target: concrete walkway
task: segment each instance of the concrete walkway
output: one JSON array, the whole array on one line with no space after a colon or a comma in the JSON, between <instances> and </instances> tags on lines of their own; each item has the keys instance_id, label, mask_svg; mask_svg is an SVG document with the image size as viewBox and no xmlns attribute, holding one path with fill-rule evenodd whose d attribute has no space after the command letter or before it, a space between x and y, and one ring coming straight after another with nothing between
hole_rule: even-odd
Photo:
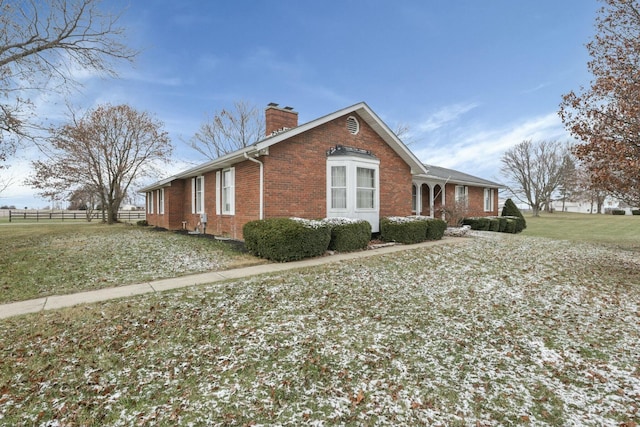
<instances>
[{"instance_id":1,"label":"concrete walkway","mask_svg":"<svg viewBox=\"0 0 640 427\"><path fill-rule=\"evenodd\" d=\"M414 249L445 244L458 244L468 242L468 239L446 237L441 240L424 242L419 244L386 246L370 250L326 256L285 263L271 263L235 269L203 273L136 284L115 287L64 295L59 295L0 305L0 319L31 313L35 313L45 310L52 310L81 304L92 303L150 293L161 292L169 290L198 285L207 284L265 274L316 266L337 262Z\"/></svg>"}]
</instances>

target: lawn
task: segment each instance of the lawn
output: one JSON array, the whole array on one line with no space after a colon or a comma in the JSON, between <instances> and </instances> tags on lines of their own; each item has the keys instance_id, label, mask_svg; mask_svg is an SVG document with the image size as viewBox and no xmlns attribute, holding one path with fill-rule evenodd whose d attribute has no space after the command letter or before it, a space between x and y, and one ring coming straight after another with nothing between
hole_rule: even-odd
<instances>
[{"instance_id":1,"label":"lawn","mask_svg":"<svg viewBox=\"0 0 640 427\"><path fill-rule=\"evenodd\" d=\"M47 296L128 284L206 271L219 270L263 262L253 257L235 251L228 244L210 239L165 232L126 224L108 225L84 222L76 224L61 223L15 224L0 225L0 303L18 301Z\"/></svg>"},{"instance_id":2,"label":"lawn","mask_svg":"<svg viewBox=\"0 0 640 427\"><path fill-rule=\"evenodd\" d=\"M523 234L529 236L547 237L557 239L562 239L577 242L589 242L640 251L640 216L633 216L629 215L623 216L568 213L543 213L538 217L526 215L527 227Z\"/></svg>"},{"instance_id":3,"label":"lawn","mask_svg":"<svg viewBox=\"0 0 640 427\"><path fill-rule=\"evenodd\" d=\"M442 245L277 274L6 319L0 322L0 425L74 426L79 425L310 425L440 425L445 426L550 425L636 426L640 421L640 261L635 252L608 246L482 231L465 245Z\"/></svg>"}]
</instances>

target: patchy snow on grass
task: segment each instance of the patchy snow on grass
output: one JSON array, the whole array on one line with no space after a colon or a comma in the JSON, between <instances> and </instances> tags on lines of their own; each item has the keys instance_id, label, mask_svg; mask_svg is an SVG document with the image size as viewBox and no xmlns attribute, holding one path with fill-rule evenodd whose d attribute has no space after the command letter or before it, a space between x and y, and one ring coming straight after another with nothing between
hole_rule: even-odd
<instances>
[{"instance_id":1,"label":"patchy snow on grass","mask_svg":"<svg viewBox=\"0 0 640 427\"><path fill-rule=\"evenodd\" d=\"M3 248L8 257L15 257L6 267L8 272L0 278L0 286L5 286L6 292L0 298L1 303L58 294L121 285L162 278L174 277L192 273L226 269L245 254L232 253L224 243L208 239L181 235L170 232L158 232L136 227L115 227L107 230L100 229L96 232L88 232L87 228L74 232L33 237L33 241L27 251L23 248ZM11 242L16 246L23 243Z\"/></svg>"},{"instance_id":2,"label":"patchy snow on grass","mask_svg":"<svg viewBox=\"0 0 640 427\"><path fill-rule=\"evenodd\" d=\"M0 324L0 396L0 424L13 425L135 425L485 425L633 425L639 422L640 382L640 262L633 253L586 245L494 233L479 233L465 245L443 245L208 286L11 319Z\"/></svg>"}]
</instances>

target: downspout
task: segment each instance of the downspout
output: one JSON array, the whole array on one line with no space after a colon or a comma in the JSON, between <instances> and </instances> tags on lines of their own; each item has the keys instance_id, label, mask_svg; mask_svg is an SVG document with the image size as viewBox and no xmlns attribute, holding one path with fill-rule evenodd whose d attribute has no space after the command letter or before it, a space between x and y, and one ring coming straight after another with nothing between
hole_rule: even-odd
<instances>
[{"instance_id":1,"label":"downspout","mask_svg":"<svg viewBox=\"0 0 640 427\"><path fill-rule=\"evenodd\" d=\"M264 219L264 163L250 156L245 151L244 156L246 159L259 164L260 168L259 187L259 218L260 220Z\"/></svg>"}]
</instances>

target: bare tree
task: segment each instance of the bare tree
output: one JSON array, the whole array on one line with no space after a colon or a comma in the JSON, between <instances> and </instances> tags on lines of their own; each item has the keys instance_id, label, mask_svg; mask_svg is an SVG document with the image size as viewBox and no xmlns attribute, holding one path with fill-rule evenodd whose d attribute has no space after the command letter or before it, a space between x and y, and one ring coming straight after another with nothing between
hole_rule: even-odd
<instances>
[{"instance_id":1,"label":"bare tree","mask_svg":"<svg viewBox=\"0 0 640 427\"><path fill-rule=\"evenodd\" d=\"M42 195L71 193L80 188L89 189L97 195L102 206L107 212L106 222L111 223L117 222L117 212L131 184L139 178L149 175L153 170L153 163L159 161L167 161L172 151L172 147L166 132L162 130L162 123L153 119L146 112L138 112L128 105L110 106L106 105L98 107L79 119L74 117L70 123L53 131L52 140L52 152L47 160L32 162L35 172L26 182L42 191Z\"/></svg>"},{"instance_id":2,"label":"bare tree","mask_svg":"<svg viewBox=\"0 0 640 427\"><path fill-rule=\"evenodd\" d=\"M76 70L90 71L109 76L116 76L115 62L122 60L131 62L138 53L124 44L124 29L117 26L120 16L104 12L100 7L101 0L0 0L0 96L0 161L4 161L14 153L17 143L24 138L34 138L42 128L35 120L31 98L32 94L39 95L45 92L63 93L80 86Z\"/></svg>"},{"instance_id":3,"label":"bare tree","mask_svg":"<svg viewBox=\"0 0 640 427\"><path fill-rule=\"evenodd\" d=\"M530 205L534 216L538 216L544 206L548 206L553 199L553 195L563 181L565 170L564 160L568 152L568 145L555 141L542 141L535 143L530 140L526 140L506 151L501 160L502 164L501 172L509 180L508 187L509 191L519 200Z\"/></svg>"},{"instance_id":4,"label":"bare tree","mask_svg":"<svg viewBox=\"0 0 640 427\"><path fill-rule=\"evenodd\" d=\"M200 129L189 142L190 146L209 159L215 159L223 155L248 146L262 138L265 134L265 125L262 111L244 101L238 101L234 103L233 109L223 109L214 113L211 119L202 123Z\"/></svg>"},{"instance_id":5,"label":"bare tree","mask_svg":"<svg viewBox=\"0 0 640 427\"><path fill-rule=\"evenodd\" d=\"M579 201L582 201L590 203L590 213L604 213L603 210L605 200L610 193L606 189L606 188L601 182L597 180L589 167L582 164L580 164L576 171L576 180L577 186L575 194L575 198ZM594 204L596 208L594 210Z\"/></svg>"}]
</instances>

